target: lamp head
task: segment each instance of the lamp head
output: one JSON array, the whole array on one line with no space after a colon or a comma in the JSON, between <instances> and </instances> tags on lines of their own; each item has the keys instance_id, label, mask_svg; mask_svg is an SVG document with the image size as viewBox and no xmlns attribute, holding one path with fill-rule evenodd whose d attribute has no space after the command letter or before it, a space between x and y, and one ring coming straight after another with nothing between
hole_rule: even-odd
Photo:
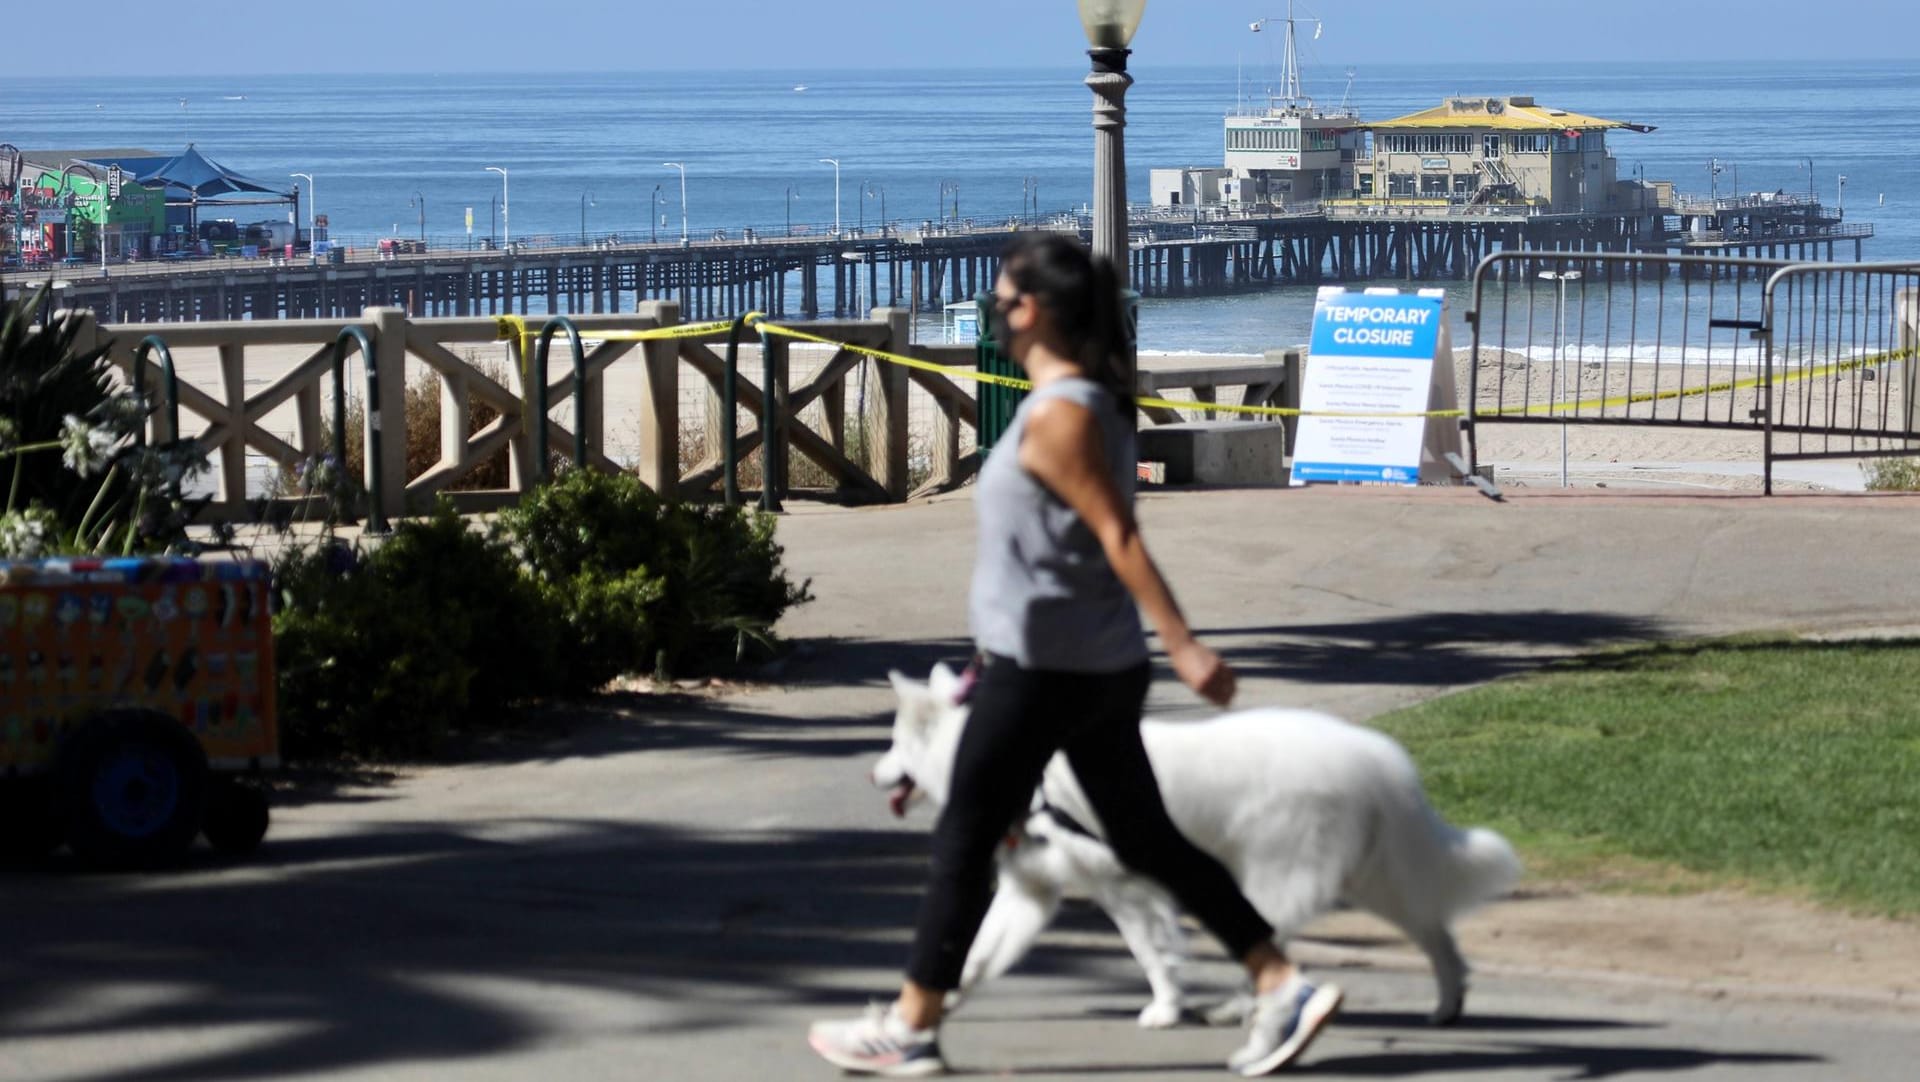
<instances>
[{"instance_id":1,"label":"lamp head","mask_svg":"<svg viewBox=\"0 0 1920 1082\"><path fill-rule=\"evenodd\" d=\"M1096 49L1127 49L1137 29L1143 14L1146 0L1079 0L1078 6L1080 18L1090 45Z\"/></svg>"}]
</instances>

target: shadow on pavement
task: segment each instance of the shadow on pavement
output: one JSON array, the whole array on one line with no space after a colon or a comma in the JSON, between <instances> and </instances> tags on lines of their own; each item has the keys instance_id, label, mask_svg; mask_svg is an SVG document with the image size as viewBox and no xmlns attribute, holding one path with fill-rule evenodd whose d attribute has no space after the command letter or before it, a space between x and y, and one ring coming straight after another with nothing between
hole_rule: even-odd
<instances>
[{"instance_id":1,"label":"shadow on pavement","mask_svg":"<svg viewBox=\"0 0 1920 1082\"><path fill-rule=\"evenodd\" d=\"M1562 1044L1522 1044L1488 1049L1390 1052L1308 1059L1303 1069L1315 1074L1388 1077L1434 1073L1566 1068L1571 1079L1596 1079L1652 1073L1696 1070L1709 1067L1753 1067L1825 1063L1820 1057L1788 1053L1723 1052L1689 1047L1583 1046Z\"/></svg>"},{"instance_id":2,"label":"shadow on pavement","mask_svg":"<svg viewBox=\"0 0 1920 1082\"><path fill-rule=\"evenodd\" d=\"M1539 667L1544 661L1615 644L1647 641L1668 633L1659 622L1611 613L1538 611L1532 612L1448 612L1411 614L1341 623L1207 628L1199 631L1242 675L1307 683L1351 683L1447 686L1483 682Z\"/></svg>"},{"instance_id":3,"label":"shadow on pavement","mask_svg":"<svg viewBox=\"0 0 1920 1082\"><path fill-rule=\"evenodd\" d=\"M0 873L0 1042L29 1062L76 1061L59 1073L75 1081L262 1079L499 1054L550 1039L553 1028L536 1012L552 995L597 994L613 1028L684 1032L738 1024L721 986L776 1000L830 1001L850 998L814 977L863 966L892 969L904 962L905 944L870 934L909 928L924 872L924 835L859 831L717 834L601 822L498 820L271 842L246 866L140 877ZM202 1034L187 1044L154 1038L179 1031ZM523 987L517 996L501 995L502 981Z\"/></svg>"}]
</instances>

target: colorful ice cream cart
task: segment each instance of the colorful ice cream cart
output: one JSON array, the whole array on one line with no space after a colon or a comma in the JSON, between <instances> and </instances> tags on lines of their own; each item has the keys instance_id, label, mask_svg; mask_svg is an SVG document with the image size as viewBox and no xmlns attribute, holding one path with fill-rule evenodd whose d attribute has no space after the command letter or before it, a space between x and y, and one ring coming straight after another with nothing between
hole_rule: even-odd
<instances>
[{"instance_id":1,"label":"colorful ice cream cart","mask_svg":"<svg viewBox=\"0 0 1920 1082\"><path fill-rule=\"evenodd\" d=\"M278 765L268 567L261 562L164 558L70 559L0 563L0 838L14 854L42 855L65 843L87 863L111 867L151 867L177 860L201 833L215 849L242 853L257 845L266 832L268 811L259 773Z\"/></svg>"}]
</instances>

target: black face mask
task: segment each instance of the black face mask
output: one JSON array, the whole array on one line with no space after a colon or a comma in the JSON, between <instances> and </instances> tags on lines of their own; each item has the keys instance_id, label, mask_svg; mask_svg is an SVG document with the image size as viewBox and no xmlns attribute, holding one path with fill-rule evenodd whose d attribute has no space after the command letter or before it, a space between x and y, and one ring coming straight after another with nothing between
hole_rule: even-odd
<instances>
[{"instance_id":1,"label":"black face mask","mask_svg":"<svg viewBox=\"0 0 1920 1082\"><path fill-rule=\"evenodd\" d=\"M990 300L988 304L987 319L988 334L995 346L1003 352L1010 351L1013 332L1009 324L1007 312L995 301Z\"/></svg>"}]
</instances>

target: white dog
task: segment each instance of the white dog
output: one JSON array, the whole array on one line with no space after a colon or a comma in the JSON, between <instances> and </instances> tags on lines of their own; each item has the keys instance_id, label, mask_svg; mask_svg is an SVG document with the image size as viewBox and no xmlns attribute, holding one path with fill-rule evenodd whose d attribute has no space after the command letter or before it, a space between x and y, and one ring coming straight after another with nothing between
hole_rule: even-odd
<instances>
[{"instance_id":1,"label":"white dog","mask_svg":"<svg viewBox=\"0 0 1920 1082\"><path fill-rule=\"evenodd\" d=\"M1413 762L1396 742L1376 731L1305 710L1258 709L1233 712L1205 721L1142 721L1142 737L1171 819L1187 837L1226 866L1282 942L1342 900L1397 925L1430 958L1440 992L1434 1023L1452 1023L1463 1010L1468 969L1449 930L1454 918L1504 893L1520 875L1519 859L1504 838L1486 829L1459 830L1445 823L1427 802ZM1154 997L1138 1018L1149 1029L1175 1025L1185 1010L1178 970L1187 953L1174 901L1163 888L1124 867L1100 838L1101 826L1062 755L1048 765L1031 814L1001 851L999 887L964 967L960 996L1007 970L1025 954L1065 897L1088 897L1108 913L1148 977ZM874 784L892 790L891 806L897 816L919 795L944 804L967 708L956 704L960 678L940 665L927 685L891 673L900 700L891 747L872 770ZM1214 1023L1239 1021L1252 1002L1244 993L1207 1016Z\"/></svg>"}]
</instances>

